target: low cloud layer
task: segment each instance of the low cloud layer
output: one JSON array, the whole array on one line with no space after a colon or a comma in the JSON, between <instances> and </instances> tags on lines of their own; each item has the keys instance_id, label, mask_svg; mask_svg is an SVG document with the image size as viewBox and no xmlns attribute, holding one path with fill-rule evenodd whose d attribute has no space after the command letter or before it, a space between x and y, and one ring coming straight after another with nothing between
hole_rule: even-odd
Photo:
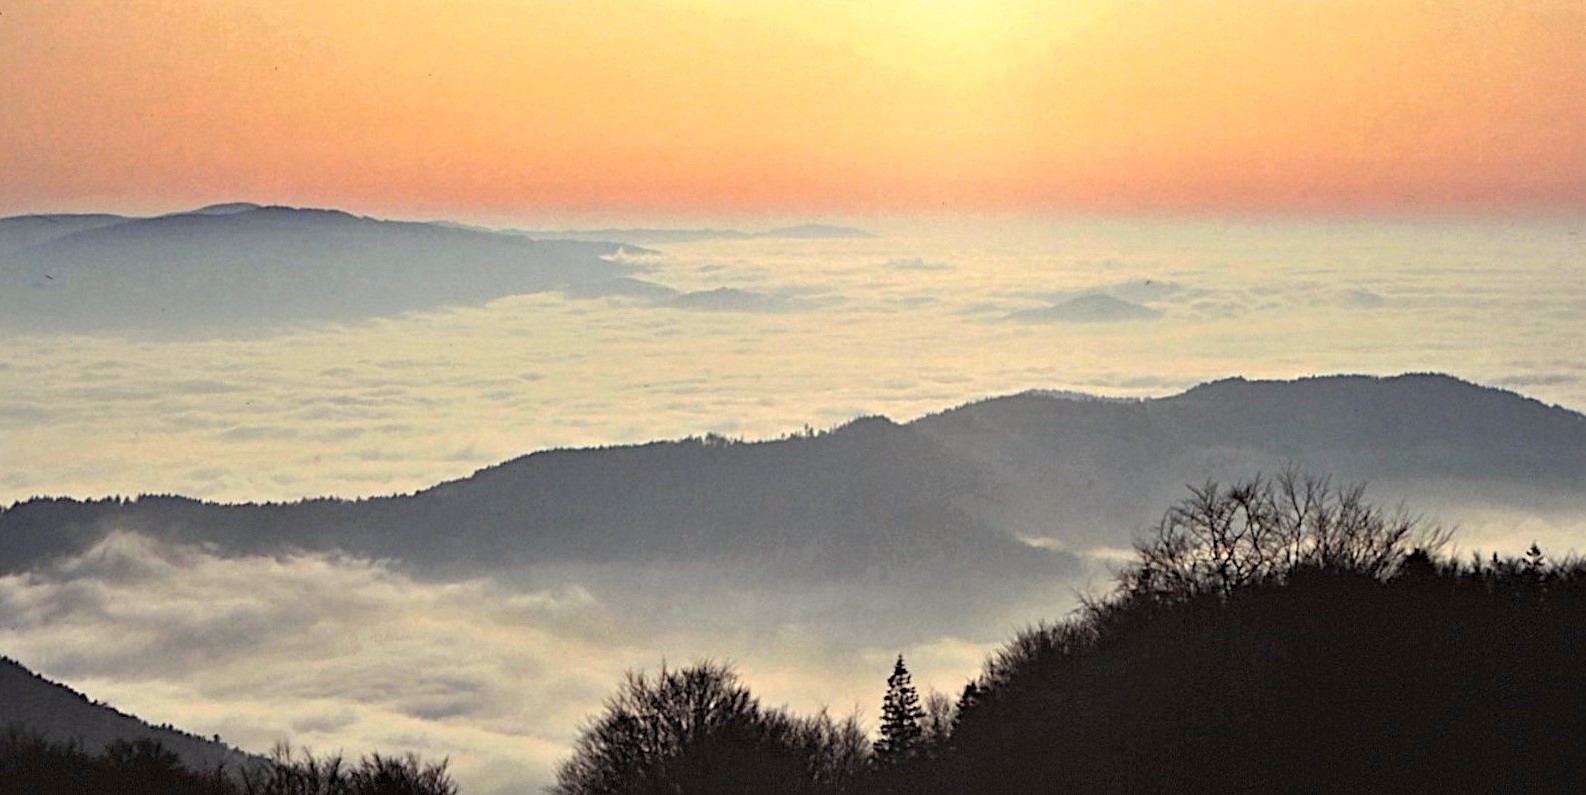
<instances>
[{"instance_id":1,"label":"low cloud layer","mask_svg":"<svg viewBox=\"0 0 1586 795\"><path fill-rule=\"evenodd\" d=\"M762 700L806 713L825 708L874 728L892 658L904 652L920 687L954 696L990 652L1021 626L1065 615L1081 592L1102 593L1131 551L1107 546L1086 551L1087 569L1035 589L976 597L986 603L947 618L896 589L859 585L777 591L713 567L651 566L535 567L464 580L415 579L379 561L337 554L222 557L201 548L163 544L122 531L82 554L29 573L0 577L0 649L34 669L152 722L165 722L260 753L285 739L321 752L417 752L433 759L447 757L467 792L488 795L536 791L548 781L587 718L596 713L625 671L711 659L731 662ZM1529 517L1472 509L1471 494L1422 484L1416 506L1459 505L1461 553L1536 541L1549 551L1580 532L1579 500L1532 500L1540 509Z\"/></svg>"},{"instance_id":2,"label":"low cloud layer","mask_svg":"<svg viewBox=\"0 0 1586 795\"><path fill-rule=\"evenodd\" d=\"M1223 376L1291 377L1330 372L1444 371L1482 383L1505 383L1549 402L1586 408L1586 365L1576 340L1586 284L1559 268L1580 246L1567 224L1328 228L1297 222L1236 230L1194 224L1068 225L969 234L960 229L904 228L877 239L708 241L672 246L623 265L632 275L591 278L565 290L507 297L484 306L286 330L253 338L155 340L12 333L0 353L0 501L45 494L170 492L233 500L294 499L313 494L366 495L418 489L534 449L644 441L710 432L759 437L833 425L870 412L906 419L985 396L1042 387L1116 395L1162 395ZM1162 313L1133 323L997 322L1011 313L1055 307L1086 294L1100 294ZM1337 249L1339 239L1355 241L1346 257Z\"/></svg>"},{"instance_id":3,"label":"low cloud layer","mask_svg":"<svg viewBox=\"0 0 1586 795\"><path fill-rule=\"evenodd\" d=\"M576 299L622 299L634 302L638 305L695 311L745 313L778 313L814 310L838 301L835 296L819 295L822 291L796 290L764 291L724 286L682 292L658 283L630 277L571 285L560 291L565 297Z\"/></svg>"},{"instance_id":4,"label":"low cloud layer","mask_svg":"<svg viewBox=\"0 0 1586 795\"><path fill-rule=\"evenodd\" d=\"M893 654L909 652L920 683L954 691L974 672L996 637L959 638L909 626L889 609L869 619L852 609L873 597L860 591L835 590L777 594L723 580L720 572L665 569L536 569L465 581L417 581L377 561L330 554L230 558L120 532L81 555L28 574L0 577L0 648L31 667L154 723L168 722L260 753L283 739L322 751L415 751L432 758L448 757L469 792L481 794L534 791L547 782L586 718L595 712L626 670L711 658L732 661L765 700L810 712L824 706L873 722ZM1033 606L995 613L1001 621L1034 620Z\"/></svg>"}]
</instances>

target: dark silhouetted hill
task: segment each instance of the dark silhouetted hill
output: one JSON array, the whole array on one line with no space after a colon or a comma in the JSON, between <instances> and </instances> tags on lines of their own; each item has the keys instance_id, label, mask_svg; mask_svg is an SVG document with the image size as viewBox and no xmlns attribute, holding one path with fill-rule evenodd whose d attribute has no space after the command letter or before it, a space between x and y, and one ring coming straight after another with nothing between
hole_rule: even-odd
<instances>
[{"instance_id":1,"label":"dark silhouetted hill","mask_svg":"<svg viewBox=\"0 0 1586 795\"><path fill-rule=\"evenodd\" d=\"M353 501L320 498L291 504L217 505L169 495L107 500L34 499L0 512L0 571L19 572L52 558L85 550L116 529L170 540L208 543L228 552L270 553L286 549L338 549L400 561L422 571L474 571L541 562L733 562L792 580L846 580L900 573L1049 579L1075 562L1065 549L1126 545L1190 484L1294 466L1371 484L1379 496L1423 482L1454 483L1485 498L1524 500L1541 493L1579 508L1586 490L1586 416L1445 376L1417 375L1392 378L1333 377L1287 382L1221 381L1163 399L1119 401L1032 393L977 402L901 426L883 418L866 418L822 434L746 444L711 438L596 449L542 451L415 494Z\"/></svg>"},{"instance_id":2,"label":"dark silhouetted hill","mask_svg":"<svg viewBox=\"0 0 1586 795\"><path fill-rule=\"evenodd\" d=\"M924 710L901 655L877 692L883 708L879 736L855 776L825 779L778 764L801 745L776 738L679 727L721 725L728 721L686 720L724 703L752 703L724 670L695 668L656 680L630 675L599 720L588 722L552 792L742 792L733 782L773 772L804 785L787 791L825 795L1130 795L1137 793L1564 793L1577 791L1586 774L1584 705L1586 701L1586 561L1554 561L1534 545L1521 557L1457 560L1442 555L1448 535L1372 503L1359 486L1287 470L1277 476L1195 488L1169 508L1155 531L1142 535L1110 594L1090 597L1066 618L1028 628L992 654L955 704L935 699ZM705 751L733 761L690 781Z\"/></svg>"},{"instance_id":3,"label":"dark silhouetted hill","mask_svg":"<svg viewBox=\"0 0 1586 795\"><path fill-rule=\"evenodd\" d=\"M1254 471L1277 471L1289 463L1349 482L1371 482L1376 493L1414 496L1423 485L1457 483L1465 492L1495 501L1525 501L1523 494L1578 495L1586 484L1586 416L1502 390L1483 387L1443 375L1417 374L1393 377L1333 376L1287 381L1223 380L1160 399L1125 401L1030 393L978 402L917 421L910 426L972 461L993 486L971 511L993 526L1049 530L1068 540L1118 543L1128 539L1128 531L1151 523L1187 484L1242 477Z\"/></svg>"},{"instance_id":4,"label":"dark silhouetted hill","mask_svg":"<svg viewBox=\"0 0 1586 795\"><path fill-rule=\"evenodd\" d=\"M133 500L30 500L0 513L0 569L18 571L53 557L88 548L113 530L128 530L170 540L213 543L235 552L271 552L283 549L339 549L399 560L424 568L473 570L539 562L687 562L728 560L776 576L800 579L848 579L902 571L1028 571L1049 576L1072 561L1066 554L1034 551L982 524L954 504L957 497L981 489L976 473L929 439L883 418L867 418L818 436L759 443L736 443L715 437L601 449L539 452L412 495L357 501L315 500L283 505L214 505L179 497L148 496Z\"/></svg>"},{"instance_id":5,"label":"dark silhouetted hill","mask_svg":"<svg viewBox=\"0 0 1586 795\"><path fill-rule=\"evenodd\" d=\"M43 678L10 658L0 657L0 732L14 728L50 741L77 744L88 754L99 754L116 741L152 740L178 755L186 767L197 772L211 772L222 766L235 771L245 765L257 764L260 760L214 740L187 733L168 726L154 726L102 703L96 702L69 688Z\"/></svg>"},{"instance_id":6,"label":"dark silhouetted hill","mask_svg":"<svg viewBox=\"0 0 1586 795\"><path fill-rule=\"evenodd\" d=\"M995 656L963 700L950 743L915 792L996 795L1018 793L1269 792L1574 792L1586 775L1586 760L1577 751L1586 736L1586 682L1579 665L1586 646L1586 570L1578 563L1537 567L1513 559L1461 564L1412 558L1389 580L1338 571L1296 571L1282 580L1244 586L1225 597L1213 593L1168 602L1138 595L1105 602L1078 619L1026 631Z\"/></svg>"}]
</instances>

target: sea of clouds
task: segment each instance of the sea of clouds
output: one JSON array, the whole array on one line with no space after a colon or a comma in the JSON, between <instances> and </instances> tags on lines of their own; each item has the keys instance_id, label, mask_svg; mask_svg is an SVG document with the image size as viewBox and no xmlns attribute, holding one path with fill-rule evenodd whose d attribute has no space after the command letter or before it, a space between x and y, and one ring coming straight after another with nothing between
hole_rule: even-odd
<instances>
[{"instance_id":1,"label":"sea of clouds","mask_svg":"<svg viewBox=\"0 0 1586 795\"><path fill-rule=\"evenodd\" d=\"M609 282L350 324L298 327L234 337L17 335L0 345L0 502L42 495L169 493L232 501L409 492L536 449L635 442L713 432L759 439L879 412L903 420L981 397L1036 388L1125 396L1165 395L1216 377L1439 371L1586 410L1586 221L1040 221L877 221L872 239L696 241L626 258L632 274ZM283 737L324 750L408 749L451 758L469 793L528 791L543 783L581 724L628 667L730 658L768 702L873 718L893 655L906 651L919 681L955 692L993 645L1036 616L1061 617L1081 586L1105 587L1107 550L1092 550L1092 571L951 626L921 619L917 629L870 641L843 617L865 608L863 589L770 595L745 582L691 594L700 572L540 569L447 583L414 578L389 562L325 555L230 559L125 533L47 569L0 579L0 651L119 707L261 751ZM1523 529L1565 544L1579 524L1533 518ZM1464 519L1478 534L1507 520L1476 514ZM652 594L650 611L633 612L635 592Z\"/></svg>"},{"instance_id":2,"label":"sea of clouds","mask_svg":"<svg viewBox=\"0 0 1586 795\"><path fill-rule=\"evenodd\" d=\"M634 259L638 274L607 283L344 325L322 325L238 338L15 336L0 348L0 501L45 494L177 493L221 500L291 500L311 494L366 495L415 490L536 449L643 441L712 432L755 438L835 424L862 413L883 413L901 420L988 395L1039 387L1118 395L1162 395L1218 377L1441 371L1579 409L1586 408L1586 347L1578 332L1586 318L1586 244L1570 222L1035 222L884 226L878 238L853 240L752 239L688 243Z\"/></svg>"}]
</instances>

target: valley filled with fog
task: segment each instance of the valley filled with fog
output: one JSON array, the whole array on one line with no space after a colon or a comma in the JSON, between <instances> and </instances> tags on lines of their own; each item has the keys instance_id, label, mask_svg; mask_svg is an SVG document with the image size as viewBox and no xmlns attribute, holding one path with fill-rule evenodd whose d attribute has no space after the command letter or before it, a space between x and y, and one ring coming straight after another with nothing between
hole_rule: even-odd
<instances>
[{"instance_id":1,"label":"valley filled with fog","mask_svg":"<svg viewBox=\"0 0 1586 795\"><path fill-rule=\"evenodd\" d=\"M312 246L302 246L293 211L271 210L287 231L247 232L248 255L221 263L257 275L253 283L193 260L172 271L155 245L104 287L71 251L28 260L0 245L0 273L44 295L71 274L93 297L85 306L32 300L40 320L0 325L0 501L165 494L230 504L421 493L410 498L227 509L143 499L131 506L12 508L0 583L0 651L117 707L260 751L280 738L324 750L396 749L449 758L469 793L509 792L542 782L624 671L709 658L730 661L768 703L857 714L873 728L891 660L903 651L919 684L953 694L1018 627L1071 610L1080 591L1103 591L1134 536L1195 483L1296 466L1370 483L1369 497L1456 528L1459 549L1516 552L1535 540L1555 555L1586 550L1586 449L1578 445L1586 401L1586 223L1558 221L865 220L866 237L816 227L774 236L605 231L596 242L550 243L439 224L336 227L340 245L404 257L400 284L378 284L378 262L338 270L316 305ZM1303 382L1293 393L1230 380L1408 372L1442 372L1457 378ZM516 458L537 451L686 440L669 445ZM126 241L93 242L95 255L112 262ZM212 237L209 252L243 245Z\"/></svg>"}]
</instances>

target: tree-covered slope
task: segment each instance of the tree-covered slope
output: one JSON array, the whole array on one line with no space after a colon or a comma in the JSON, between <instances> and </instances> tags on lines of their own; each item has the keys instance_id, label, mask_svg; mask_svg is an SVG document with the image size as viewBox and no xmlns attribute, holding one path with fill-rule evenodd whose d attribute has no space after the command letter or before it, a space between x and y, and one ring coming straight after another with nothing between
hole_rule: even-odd
<instances>
[{"instance_id":1,"label":"tree-covered slope","mask_svg":"<svg viewBox=\"0 0 1586 795\"><path fill-rule=\"evenodd\" d=\"M210 772L222 766L232 770L260 761L216 740L200 737L169 726L155 726L89 698L63 685L44 679L10 658L0 656L0 732L12 727L50 741L72 743L91 754L98 754L117 741L152 740L178 755L186 767L197 772Z\"/></svg>"},{"instance_id":2,"label":"tree-covered slope","mask_svg":"<svg viewBox=\"0 0 1586 795\"><path fill-rule=\"evenodd\" d=\"M214 505L177 497L90 501L37 499L0 511L0 570L17 571L90 546L115 529L214 545L223 551L258 553L292 549L338 549L400 561L420 570L472 571L542 562L740 561L781 577L843 579L884 571L990 572L1048 578L1074 560L1053 547L1122 546L1191 483L1295 466L1369 483L1391 498L1393 484L1454 481L1497 494L1544 494L1577 505L1586 486L1586 419L1577 413L1443 376L1405 376L1396 378L1338 377L1286 382L1221 381L1161 400L1111 401L1034 393L983 401L902 425L880 418L864 419L825 433L750 444L710 438L607 448L537 452L408 496L263 505Z\"/></svg>"}]
</instances>

